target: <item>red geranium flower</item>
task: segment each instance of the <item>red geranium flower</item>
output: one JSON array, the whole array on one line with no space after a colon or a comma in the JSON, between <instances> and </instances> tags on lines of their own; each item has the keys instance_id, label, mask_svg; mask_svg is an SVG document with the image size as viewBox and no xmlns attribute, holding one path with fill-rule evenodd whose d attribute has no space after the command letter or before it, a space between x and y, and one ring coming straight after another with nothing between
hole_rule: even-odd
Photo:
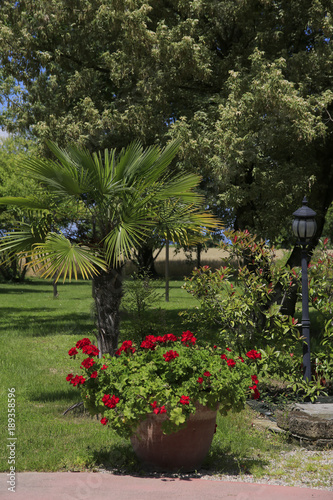
<instances>
[{"instance_id":1,"label":"red geranium flower","mask_svg":"<svg viewBox=\"0 0 333 500\"><path fill-rule=\"evenodd\" d=\"M98 348L94 345L90 344L91 345L86 345L82 347L82 352L90 356L97 356L99 353L100 352Z\"/></svg>"},{"instance_id":2,"label":"red geranium flower","mask_svg":"<svg viewBox=\"0 0 333 500\"><path fill-rule=\"evenodd\" d=\"M95 371L89 376L92 378L97 378L98 377L98 373L99 372Z\"/></svg>"},{"instance_id":3,"label":"red geranium flower","mask_svg":"<svg viewBox=\"0 0 333 500\"><path fill-rule=\"evenodd\" d=\"M70 381L73 377L73 374L71 373L67 375L66 380L66 381Z\"/></svg>"},{"instance_id":4,"label":"red geranium flower","mask_svg":"<svg viewBox=\"0 0 333 500\"><path fill-rule=\"evenodd\" d=\"M210 377L211 375L209 371L205 371L203 375L207 377Z\"/></svg>"},{"instance_id":5,"label":"red geranium flower","mask_svg":"<svg viewBox=\"0 0 333 500\"><path fill-rule=\"evenodd\" d=\"M256 385L252 386L248 387L255 392L252 393L253 399L259 399L260 395L259 391L258 390Z\"/></svg>"},{"instance_id":6,"label":"red geranium flower","mask_svg":"<svg viewBox=\"0 0 333 500\"><path fill-rule=\"evenodd\" d=\"M86 338L84 338L82 339L76 343L76 347L81 349L85 346L88 345L92 344L91 343L90 339Z\"/></svg>"},{"instance_id":7,"label":"red geranium flower","mask_svg":"<svg viewBox=\"0 0 333 500\"><path fill-rule=\"evenodd\" d=\"M165 334L162 338L163 340L161 341L166 342L170 341L174 342L178 340L176 336L174 334L170 333L169 334Z\"/></svg>"},{"instance_id":8,"label":"red geranium flower","mask_svg":"<svg viewBox=\"0 0 333 500\"><path fill-rule=\"evenodd\" d=\"M239 356L238 359L243 363L244 363L244 359L243 358Z\"/></svg>"},{"instance_id":9,"label":"red geranium flower","mask_svg":"<svg viewBox=\"0 0 333 500\"><path fill-rule=\"evenodd\" d=\"M95 361L91 358L86 358L81 364L84 368L88 369L95 364Z\"/></svg>"},{"instance_id":10,"label":"red geranium flower","mask_svg":"<svg viewBox=\"0 0 333 500\"><path fill-rule=\"evenodd\" d=\"M190 398L187 396L183 395L183 397L182 395L179 402L184 405L189 405Z\"/></svg>"},{"instance_id":11,"label":"red geranium flower","mask_svg":"<svg viewBox=\"0 0 333 500\"><path fill-rule=\"evenodd\" d=\"M162 413L166 413L166 409L165 406L158 407L156 401L152 402L154 403L150 403L153 409L153 413L156 414Z\"/></svg>"},{"instance_id":12,"label":"red geranium flower","mask_svg":"<svg viewBox=\"0 0 333 500\"><path fill-rule=\"evenodd\" d=\"M197 380L198 383L201 384L203 383L203 378L201 377L200 376Z\"/></svg>"},{"instance_id":13,"label":"red geranium flower","mask_svg":"<svg viewBox=\"0 0 333 500\"><path fill-rule=\"evenodd\" d=\"M146 336L145 340L141 343L140 347L147 349L155 350L156 344L157 341L155 336L151 335L147 336Z\"/></svg>"},{"instance_id":14,"label":"red geranium flower","mask_svg":"<svg viewBox=\"0 0 333 500\"><path fill-rule=\"evenodd\" d=\"M165 361L169 362L173 359L180 356L179 355L176 351L171 350L164 354L163 355L164 359L165 357Z\"/></svg>"},{"instance_id":15,"label":"red geranium flower","mask_svg":"<svg viewBox=\"0 0 333 500\"><path fill-rule=\"evenodd\" d=\"M246 353L246 356L250 358L251 359L261 359L261 353L260 353L253 349L253 350L250 351Z\"/></svg>"},{"instance_id":16,"label":"red geranium flower","mask_svg":"<svg viewBox=\"0 0 333 500\"><path fill-rule=\"evenodd\" d=\"M116 355L120 355L122 353L120 352L125 352L125 354L128 354L130 352L134 353L135 351L135 349L132 344L132 341L128 340L130 341L125 341L123 342L121 347L116 351Z\"/></svg>"},{"instance_id":17,"label":"red geranium flower","mask_svg":"<svg viewBox=\"0 0 333 500\"><path fill-rule=\"evenodd\" d=\"M103 417L100 422L101 422L102 425L106 425L108 423L108 419L104 417Z\"/></svg>"},{"instance_id":18,"label":"red geranium flower","mask_svg":"<svg viewBox=\"0 0 333 500\"><path fill-rule=\"evenodd\" d=\"M236 362L232 359L227 359L227 365L231 368L233 368L236 364Z\"/></svg>"},{"instance_id":19,"label":"red geranium flower","mask_svg":"<svg viewBox=\"0 0 333 500\"><path fill-rule=\"evenodd\" d=\"M257 376L258 375L251 375L252 382L255 384L258 384L259 382Z\"/></svg>"},{"instance_id":20,"label":"red geranium flower","mask_svg":"<svg viewBox=\"0 0 333 500\"><path fill-rule=\"evenodd\" d=\"M221 357L222 360L227 360L228 359L226 355L224 354L222 354Z\"/></svg>"},{"instance_id":21,"label":"red geranium flower","mask_svg":"<svg viewBox=\"0 0 333 500\"><path fill-rule=\"evenodd\" d=\"M70 380L70 383L74 386L76 386L80 384L84 384L86 379L82 376L80 376L76 375L75 377Z\"/></svg>"},{"instance_id":22,"label":"red geranium flower","mask_svg":"<svg viewBox=\"0 0 333 500\"><path fill-rule=\"evenodd\" d=\"M190 344L194 345L196 341L196 339L193 334L193 333L188 330L182 333L181 342L187 346Z\"/></svg>"},{"instance_id":23,"label":"red geranium flower","mask_svg":"<svg viewBox=\"0 0 333 500\"><path fill-rule=\"evenodd\" d=\"M78 352L76 348L75 347L71 348L68 352L69 356L76 356L74 355L78 354Z\"/></svg>"},{"instance_id":24,"label":"red geranium flower","mask_svg":"<svg viewBox=\"0 0 333 500\"><path fill-rule=\"evenodd\" d=\"M101 370L103 370L107 369L107 365L104 364L101 368Z\"/></svg>"},{"instance_id":25,"label":"red geranium flower","mask_svg":"<svg viewBox=\"0 0 333 500\"><path fill-rule=\"evenodd\" d=\"M119 403L120 399L114 395L112 397L109 395L104 395L102 399L103 404L109 408L115 408L118 403Z\"/></svg>"}]
</instances>

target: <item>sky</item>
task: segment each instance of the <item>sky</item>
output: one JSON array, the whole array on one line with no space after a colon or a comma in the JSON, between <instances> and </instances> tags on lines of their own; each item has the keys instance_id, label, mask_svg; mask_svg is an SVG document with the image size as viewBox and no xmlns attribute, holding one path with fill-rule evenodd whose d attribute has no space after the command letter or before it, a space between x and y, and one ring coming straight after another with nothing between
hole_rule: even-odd
<instances>
[{"instance_id":1,"label":"sky","mask_svg":"<svg viewBox=\"0 0 333 500\"><path fill-rule=\"evenodd\" d=\"M0 140L4 138L8 137L8 133L5 131L0 130Z\"/></svg>"}]
</instances>

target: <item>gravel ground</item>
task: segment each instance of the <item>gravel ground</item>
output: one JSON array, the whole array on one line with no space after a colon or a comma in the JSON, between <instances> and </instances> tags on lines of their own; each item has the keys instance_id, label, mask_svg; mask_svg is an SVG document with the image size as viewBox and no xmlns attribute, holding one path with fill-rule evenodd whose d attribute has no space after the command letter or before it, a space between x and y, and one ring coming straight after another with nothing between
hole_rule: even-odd
<instances>
[{"instance_id":1,"label":"gravel ground","mask_svg":"<svg viewBox=\"0 0 333 500\"><path fill-rule=\"evenodd\" d=\"M208 480L237 481L261 484L283 485L288 486L302 487L333 491L333 450L323 451L311 451L307 449L300 448L300 449L281 453L273 459L266 458L269 463L265 468L268 474L258 477L248 474L239 474L231 475L217 474L201 475L200 478Z\"/></svg>"}]
</instances>

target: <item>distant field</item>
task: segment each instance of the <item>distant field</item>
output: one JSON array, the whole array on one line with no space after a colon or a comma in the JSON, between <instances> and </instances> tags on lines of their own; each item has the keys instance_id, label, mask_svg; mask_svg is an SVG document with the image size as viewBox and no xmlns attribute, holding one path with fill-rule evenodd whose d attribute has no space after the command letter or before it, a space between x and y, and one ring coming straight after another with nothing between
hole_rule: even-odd
<instances>
[{"instance_id":1,"label":"distant field","mask_svg":"<svg viewBox=\"0 0 333 500\"><path fill-rule=\"evenodd\" d=\"M169 272L171 277L180 277L191 274L192 270L197 266L196 253L195 251L191 254L182 250L176 253L172 247L170 249L170 262L169 266L170 268ZM217 269L224 265L224 261L228 256L228 252L218 248L210 248L206 251L201 251L201 266L207 265L214 269ZM155 262L155 268L159 275L164 276L165 272L165 249L162 249ZM290 251L281 249L275 251L276 257L277 260L286 259ZM125 267L126 274L130 274L135 271L135 267L132 263L128 263Z\"/></svg>"}]
</instances>

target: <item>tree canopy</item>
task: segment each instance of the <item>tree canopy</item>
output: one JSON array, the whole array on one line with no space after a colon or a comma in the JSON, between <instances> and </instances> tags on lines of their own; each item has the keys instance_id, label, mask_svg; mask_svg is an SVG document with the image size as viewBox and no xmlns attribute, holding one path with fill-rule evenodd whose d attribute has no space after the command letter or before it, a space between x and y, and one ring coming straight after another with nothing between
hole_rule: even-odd
<instances>
[{"instance_id":1,"label":"tree canopy","mask_svg":"<svg viewBox=\"0 0 333 500\"><path fill-rule=\"evenodd\" d=\"M211 207L237 228L247 228L273 240L289 226L291 215L306 193L310 207L317 211L318 233L320 237L328 208L333 200L333 94L331 88L333 8L331 0L192 0L75 0L69 3L65 0L24 0L16 2L2 0L0 12L0 92L2 100L11 102L3 112L0 123L9 130L27 130L42 142L46 137L62 145L72 143L94 150L125 145L135 138L148 145L158 142L165 144L169 139L179 135L184 139L180 154L179 167L199 172L203 178L201 186Z\"/></svg>"}]
</instances>

